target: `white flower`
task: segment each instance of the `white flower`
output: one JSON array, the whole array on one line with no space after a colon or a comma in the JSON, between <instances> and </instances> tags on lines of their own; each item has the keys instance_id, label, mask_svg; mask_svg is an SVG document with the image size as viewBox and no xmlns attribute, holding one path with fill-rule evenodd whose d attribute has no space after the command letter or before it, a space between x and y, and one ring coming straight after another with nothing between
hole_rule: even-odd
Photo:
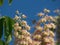
<instances>
[{"instance_id":1,"label":"white flower","mask_svg":"<svg viewBox=\"0 0 60 45\"><path fill-rule=\"evenodd\" d=\"M18 30L21 30L22 29L19 25L18 28Z\"/></svg>"},{"instance_id":2,"label":"white flower","mask_svg":"<svg viewBox=\"0 0 60 45\"><path fill-rule=\"evenodd\" d=\"M51 28L55 29L56 27L57 26L53 23L49 23L51 24L45 24L44 27L45 30Z\"/></svg>"},{"instance_id":3,"label":"white flower","mask_svg":"<svg viewBox=\"0 0 60 45\"><path fill-rule=\"evenodd\" d=\"M53 17L51 16L48 17L51 19L53 19Z\"/></svg>"},{"instance_id":4,"label":"white flower","mask_svg":"<svg viewBox=\"0 0 60 45\"><path fill-rule=\"evenodd\" d=\"M41 34L42 30L35 30L34 33L34 35L39 34Z\"/></svg>"},{"instance_id":5,"label":"white flower","mask_svg":"<svg viewBox=\"0 0 60 45\"><path fill-rule=\"evenodd\" d=\"M19 26L19 23L17 22L12 26L15 27Z\"/></svg>"},{"instance_id":6,"label":"white flower","mask_svg":"<svg viewBox=\"0 0 60 45\"><path fill-rule=\"evenodd\" d=\"M36 35L33 36L33 40L34 39L40 40L41 39L41 35L36 34Z\"/></svg>"},{"instance_id":7,"label":"white flower","mask_svg":"<svg viewBox=\"0 0 60 45\"><path fill-rule=\"evenodd\" d=\"M50 42L49 38L45 37L44 39L43 37L44 42L50 43L48 42Z\"/></svg>"},{"instance_id":8,"label":"white flower","mask_svg":"<svg viewBox=\"0 0 60 45\"><path fill-rule=\"evenodd\" d=\"M22 40L25 38L24 35L18 35L18 37L21 41Z\"/></svg>"},{"instance_id":9,"label":"white flower","mask_svg":"<svg viewBox=\"0 0 60 45\"><path fill-rule=\"evenodd\" d=\"M59 9L53 11L56 13L59 13L60 11Z\"/></svg>"},{"instance_id":10,"label":"white flower","mask_svg":"<svg viewBox=\"0 0 60 45\"><path fill-rule=\"evenodd\" d=\"M29 44L25 41L21 41L20 44L21 45L27 45Z\"/></svg>"},{"instance_id":11,"label":"white flower","mask_svg":"<svg viewBox=\"0 0 60 45\"><path fill-rule=\"evenodd\" d=\"M26 30L22 30L22 35L26 35L27 30L26 32Z\"/></svg>"},{"instance_id":12,"label":"white flower","mask_svg":"<svg viewBox=\"0 0 60 45\"><path fill-rule=\"evenodd\" d=\"M44 29L40 26L35 26L36 30L38 30L42 31Z\"/></svg>"},{"instance_id":13,"label":"white flower","mask_svg":"<svg viewBox=\"0 0 60 45\"><path fill-rule=\"evenodd\" d=\"M47 28L47 24L44 25L44 30L45 30L49 29Z\"/></svg>"},{"instance_id":14,"label":"white flower","mask_svg":"<svg viewBox=\"0 0 60 45\"><path fill-rule=\"evenodd\" d=\"M19 33L18 35L18 32L14 32L14 36L17 37L18 37Z\"/></svg>"},{"instance_id":15,"label":"white flower","mask_svg":"<svg viewBox=\"0 0 60 45\"><path fill-rule=\"evenodd\" d=\"M30 36L32 35L28 32L26 32L26 36Z\"/></svg>"},{"instance_id":16,"label":"white flower","mask_svg":"<svg viewBox=\"0 0 60 45\"><path fill-rule=\"evenodd\" d=\"M46 18L41 18L43 19L40 20L38 21L43 23L47 21Z\"/></svg>"},{"instance_id":17,"label":"white flower","mask_svg":"<svg viewBox=\"0 0 60 45\"><path fill-rule=\"evenodd\" d=\"M45 36L49 36L49 32L44 31L43 33L42 31L42 35Z\"/></svg>"},{"instance_id":18,"label":"white flower","mask_svg":"<svg viewBox=\"0 0 60 45\"><path fill-rule=\"evenodd\" d=\"M20 11L16 10L16 14L19 14L19 12Z\"/></svg>"},{"instance_id":19,"label":"white flower","mask_svg":"<svg viewBox=\"0 0 60 45\"><path fill-rule=\"evenodd\" d=\"M22 30L22 32L29 32L26 30Z\"/></svg>"},{"instance_id":20,"label":"white flower","mask_svg":"<svg viewBox=\"0 0 60 45\"><path fill-rule=\"evenodd\" d=\"M27 30L22 30L22 35L28 36L32 36L31 35Z\"/></svg>"},{"instance_id":21,"label":"white flower","mask_svg":"<svg viewBox=\"0 0 60 45\"><path fill-rule=\"evenodd\" d=\"M54 37L56 35L51 31L49 32L51 37Z\"/></svg>"},{"instance_id":22,"label":"white flower","mask_svg":"<svg viewBox=\"0 0 60 45\"><path fill-rule=\"evenodd\" d=\"M32 39L30 37L26 37L26 40L30 43L32 43Z\"/></svg>"},{"instance_id":23,"label":"white flower","mask_svg":"<svg viewBox=\"0 0 60 45\"><path fill-rule=\"evenodd\" d=\"M23 13L22 18L26 18L26 17Z\"/></svg>"},{"instance_id":24,"label":"white flower","mask_svg":"<svg viewBox=\"0 0 60 45\"><path fill-rule=\"evenodd\" d=\"M45 14L41 12L42 13L38 13L38 16L43 16Z\"/></svg>"},{"instance_id":25,"label":"white flower","mask_svg":"<svg viewBox=\"0 0 60 45\"><path fill-rule=\"evenodd\" d=\"M54 21L56 21L54 17L50 16L49 17L48 16L49 20Z\"/></svg>"},{"instance_id":26,"label":"white flower","mask_svg":"<svg viewBox=\"0 0 60 45\"><path fill-rule=\"evenodd\" d=\"M46 24L47 28L51 28L53 27L49 24Z\"/></svg>"},{"instance_id":27,"label":"white flower","mask_svg":"<svg viewBox=\"0 0 60 45\"><path fill-rule=\"evenodd\" d=\"M51 42L54 42L54 38L50 37L49 38Z\"/></svg>"},{"instance_id":28,"label":"white flower","mask_svg":"<svg viewBox=\"0 0 60 45\"><path fill-rule=\"evenodd\" d=\"M18 20L19 18L16 14L14 20Z\"/></svg>"},{"instance_id":29,"label":"white flower","mask_svg":"<svg viewBox=\"0 0 60 45\"><path fill-rule=\"evenodd\" d=\"M53 20L53 17L51 16L46 15L44 18L46 18L47 21Z\"/></svg>"},{"instance_id":30,"label":"white flower","mask_svg":"<svg viewBox=\"0 0 60 45\"><path fill-rule=\"evenodd\" d=\"M26 30L30 30L30 26L28 25L25 26Z\"/></svg>"},{"instance_id":31,"label":"white flower","mask_svg":"<svg viewBox=\"0 0 60 45\"><path fill-rule=\"evenodd\" d=\"M19 29L16 27L14 27L14 30L17 31Z\"/></svg>"},{"instance_id":32,"label":"white flower","mask_svg":"<svg viewBox=\"0 0 60 45\"><path fill-rule=\"evenodd\" d=\"M44 11L45 13L49 13L51 11L45 8Z\"/></svg>"},{"instance_id":33,"label":"white flower","mask_svg":"<svg viewBox=\"0 0 60 45\"><path fill-rule=\"evenodd\" d=\"M56 27L57 26L53 23L51 23L52 28L55 29Z\"/></svg>"},{"instance_id":34,"label":"white flower","mask_svg":"<svg viewBox=\"0 0 60 45\"><path fill-rule=\"evenodd\" d=\"M13 30L17 31L23 29L19 26L13 28L15 29Z\"/></svg>"},{"instance_id":35,"label":"white flower","mask_svg":"<svg viewBox=\"0 0 60 45\"><path fill-rule=\"evenodd\" d=\"M23 20L21 22L23 26L26 26L27 24L27 22Z\"/></svg>"},{"instance_id":36,"label":"white flower","mask_svg":"<svg viewBox=\"0 0 60 45\"><path fill-rule=\"evenodd\" d=\"M30 36L30 33L26 30L22 30L22 35L29 36Z\"/></svg>"},{"instance_id":37,"label":"white flower","mask_svg":"<svg viewBox=\"0 0 60 45\"><path fill-rule=\"evenodd\" d=\"M41 42L37 41L33 41L33 44L31 45L41 45Z\"/></svg>"}]
</instances>

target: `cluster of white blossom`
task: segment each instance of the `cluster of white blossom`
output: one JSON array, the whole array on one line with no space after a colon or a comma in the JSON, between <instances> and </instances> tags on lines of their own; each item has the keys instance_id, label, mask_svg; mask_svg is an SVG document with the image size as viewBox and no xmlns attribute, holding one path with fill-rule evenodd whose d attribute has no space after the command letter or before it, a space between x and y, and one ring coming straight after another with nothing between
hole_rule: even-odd
<instances>
[{"instance_id":1,"label":"cluster of white blossom","mask_svg":"<svg viewBox=\"0 0 60 45\"><path fill-rule=\"evenodd\" d=\"M51 31L51 29L55 29L56 27L56 25L51 21L55 21L54 17L46 15L47 14L43 14L45 13L49 13L51 11L47 9L44 9L44 12L44 13L39 13L38 12L38 16L43 17L41 18L40 18L38 22L37 22L35 27L36 31L35 29L34 33L32 37L34 41L35 41L37 42L33 45L55 45L54 42L54 36L55 36L53 31ZM38 25L38 23L39 23L39 24ZM44 26L41 26L42 25Z\"/></svg>"},{"instance_id":2,"label":"cluster of white blossom","mask_svg":"<svg viewBox=\"0 0 60 45\"><path fill-rule=\"evenodd\" d=\"M20 16L17 16L17 15L15 16L14 20L16 20L15 24L13 26L14 27L15 45L54 45L54 37L55 36L54 34L53 31L51 31L51 29L55 29L56 27L54 23L52 23L52 21L55 21L54 18L51 16L46 15L46 13L49 13L51 11L47 9L44 9L44 13L41 12L41 13L38 13L38 15L40 17L43 17L39 19L39 21L36 23L35 28L36 29L33 34L31 34L29 33L30 27L29 25L27 25L27 22L21 18L26 18L26 16L24 14ZM19 14L19 11L16 11L17 14ZM43 26L40 25L43 24ZM45 13L45 14L44 13Z\"/></svg>"},{"instance_id":3,"label":"cluster of white blossom","mask_svg":"<svg viewBox=\"0 0 60 45\"><path fill-rule=\"evenodd\" d=\"M25 20L21 19L24 18L25 18L27 17L23 14L19 15L21 16L16 15L14 19L15 20L15 24L13 25L14 29L15 42L15 45L31 45L32 42L31 35L28 31L30 30L30 27ZM17 9L16 14L19 14L19 11Z\"/></svg>"}]
</instances>

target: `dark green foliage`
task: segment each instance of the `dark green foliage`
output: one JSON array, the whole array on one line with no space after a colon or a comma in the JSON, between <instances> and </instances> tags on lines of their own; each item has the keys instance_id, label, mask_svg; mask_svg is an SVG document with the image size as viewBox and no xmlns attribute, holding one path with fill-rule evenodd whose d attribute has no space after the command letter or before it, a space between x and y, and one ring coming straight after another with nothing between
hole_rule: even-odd
<instances>
[{"instance_id":1,"label":"dark green foliage","mask_svg":"<svg viewBox=\"0 0 60 45\"><path fill-rule=\"evenodd\" d=\"M4 41L0 40L0 45L5 45Z\"/></svg>"},{"instance_id":2,"label":"dark green foliage","mask_svg":"<svg viewBox=\"0 0 60 45\"><path fill-rule=\"evenodd\" d=\"M4 29L5 33L4 31L5 39L8 43L9 41L10 40L7 40L12 38L12 27L13 23L12 25L12 19L8 17L5 17L4 25Z\"/></svg>"},{"instance_id":3,"label":"dark green foliage","mask_svg":"<svg viewBox=\"0 0 60 45\"><path fill-rule=\"evenodd\" d=\"M0 39L2 37L3 33L3 24L4 18L1 18L0 21Z\"/></svg>"},{"instance_id":4,"label":"dark green foliage","mask_svg":"<svg viewBox=\"0 0 60 45\"><path fill-rule=\"evenodd\" d=\"M3 0L0 0L0 6L4 5L3 4Z\"/></svg>"},{"instance_id":5,"label":"dark green foliage","mask_svg":"<svg viewBox=\"0 0 60 45\"><path fill-rule=\"evenodd\" d=\"M5 0L0 0L0 6L2 6L4 1ZM11 4L13 0L8 0L8 3Z\"/></svg>"},{"instance_id":6,"label":"dark green foliage","mask_svg":"<svg viewBox=\"0 0 60 45\"><path fill-rule=\"evenodd\" d=\"M7 45L12 39L12 34L13 26L12 25L14 24L14 20L12 18L5 16L1 18L0 19L0 38L1 38L3 34L4 34L5 45ZM4 29L4 32L3 31Z\"/></svg>"}]
</instances>

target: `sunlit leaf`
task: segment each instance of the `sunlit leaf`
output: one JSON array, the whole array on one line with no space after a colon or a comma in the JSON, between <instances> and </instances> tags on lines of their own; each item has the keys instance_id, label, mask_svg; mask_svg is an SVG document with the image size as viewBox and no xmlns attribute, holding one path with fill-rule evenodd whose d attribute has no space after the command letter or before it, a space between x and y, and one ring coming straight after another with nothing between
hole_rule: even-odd
<instances>
[{"instance_id":1,"label":"sunlit leaf","mask_svg":"<svg viewBox=\"0 0 60 45\"><path fill-rule=\"evenodd\" d=\"M7 39L7 43L8 43L12 40L12 36L10 34Z\"/></svg>"},{"instance_id":2,"label":"sunlit leaf","mask_svg":"<svg viewBox=\"0 0 60 45\"><path fill-rule=\"evenodd\" d=\"M3 0L0 0L0 6L4 5L3 4Z\"/></svg>"}]
</instances>

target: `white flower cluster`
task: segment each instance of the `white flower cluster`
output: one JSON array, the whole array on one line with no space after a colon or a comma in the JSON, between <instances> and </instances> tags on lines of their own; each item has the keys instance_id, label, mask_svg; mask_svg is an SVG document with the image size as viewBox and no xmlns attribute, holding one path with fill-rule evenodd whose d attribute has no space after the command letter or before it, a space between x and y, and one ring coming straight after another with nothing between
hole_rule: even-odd
<instances>
[{"instance_id":1,"label":"white flower cluster","mask_svg":"<svg viewBox=\"0 0 60 45\"><path fill-rule=\"evenodd\" d=\"M53 17L51 16L45 15L44 13L40 12L42 13L38 13L38 16L43 17L40 19L39 20L36 24L35 29L36 29L33 34L30 34L28 31L30 30L30 26L26 24L28 23L24 20L21 20L21 18L27 18L26 17L23 13L22 17L20 15L20 17L16 15L14 19L15 21L16 19L16 23L13 25L14 29L15 43L15 45L54 45L54 36L55 36L53 32L52 30L51 32L51 29L55 29L56 27L57 26L53 23L51 22L54 21L55 21ZM44 11L45 13L49 13L51 11L47 9L44 9ZM20 14L19 13L18 10L16 13ZM43 24L43 26L40 25ZM38 24L39 22L39 26ZM19 22L19 20L20 20L20 21Z\"/></svg>"},{"instance_id":2,"label":"white flower cluster","mask_svg":"<svg viewBox=\"0 0 60 45\"><path fill-rule=\"evenodd\" d=\"M20 16L16 15L14 19L15 20L15 24L13 25L14 29L15 42L15 45L31 45L32 42L31 35L28 31L30 30L30 27L25 20L21 19L23 18L27 18L26 17L24 14ZM16 11L16 14L19 14L19 11Z\"/></svg>"},{"instance_id":3,"label":"white flower cluster","mask_svg":"<svg viewBox=\"0 0 60 45\"><path fill-rule=\"evenodd\" d=\"M56 45L54 44L54 37L55 35L54 35L53 31L51 31L51 28L54 29L56 28L56 25L52 21L55 21L54 18L52 16L49 16L42 13L39 13L38 16L42 16L42 18L41 19L39 19L39 21L37 22L35 27L36 30L34 31L34 33L32 37L34 41L38 41L36 42L37 44L36 45ZM50 12L50 10L44 9L44 11L45 13L49 13ZM39 23L39 25L37 23ZM41 26L42 24L43 26ZM37 42L38 42L38 43Z\"/></svg>"}]
</instances>

